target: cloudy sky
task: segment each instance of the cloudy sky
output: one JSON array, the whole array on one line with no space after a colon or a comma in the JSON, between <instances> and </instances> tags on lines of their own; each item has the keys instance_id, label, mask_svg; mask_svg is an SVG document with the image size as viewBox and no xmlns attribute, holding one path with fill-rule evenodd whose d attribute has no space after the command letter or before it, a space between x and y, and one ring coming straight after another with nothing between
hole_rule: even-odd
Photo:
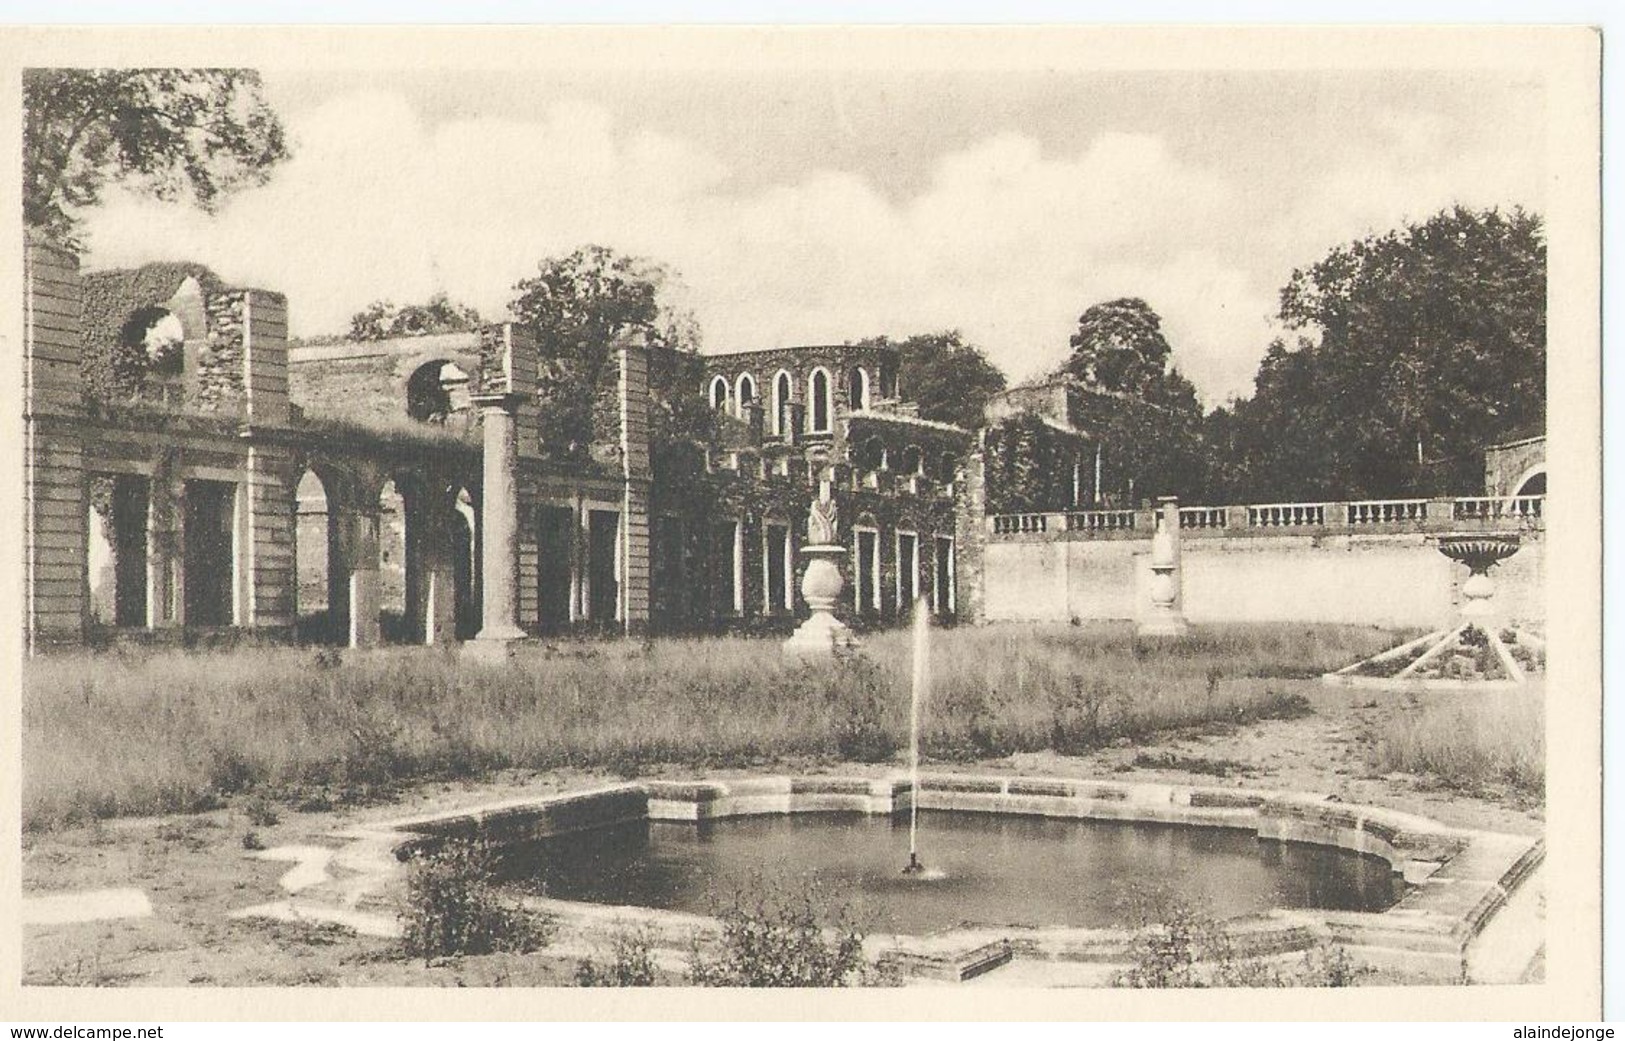
<instances>
[{"instance_id":1,"label":"cloudy sky","mask_svg":"<svg viewBox=\"0 0 1625 1041\"><path fill-rule=\"evenodd\" d=\"M1269 320L1286 278L1337 244L1453 204L1543 207L1546 99L1538 82L1499 72L965 72L557 74L450 72L281 73L266 69L267 92L289 129L295 155L264 187L236 196L215 216L119 195L87 216L88 268L193 257L232 281L286 292L295 335L344 331L349 315L378 298L417 302L441 290L496 317L537 261L592 242L661 260L679 272L709 352L959 328L1017 380L1059 362L1082 309L1112 296L1143 296L1163 317L1176 362L1211 405L1250 391L1257 362L1276 331Z\"/></svg>"}]
</instances>

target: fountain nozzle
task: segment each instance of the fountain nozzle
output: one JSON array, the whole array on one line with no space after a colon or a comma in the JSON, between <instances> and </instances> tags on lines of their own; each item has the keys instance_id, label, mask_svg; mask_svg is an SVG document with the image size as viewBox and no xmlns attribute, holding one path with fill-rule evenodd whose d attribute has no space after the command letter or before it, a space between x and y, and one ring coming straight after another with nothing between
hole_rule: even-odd
<instances>
[{"instance_id":1,"label":"fountain nozzle","mask_svg":"<svg viewBox=\"0 0 1625 1041\"><path fill-rule=\"evenodd\" d=\"M908 865L902 870L904 875L922 873L926 870L924 865L919 860L916 852L911 850Z\"/></svg>"}]
</instances>

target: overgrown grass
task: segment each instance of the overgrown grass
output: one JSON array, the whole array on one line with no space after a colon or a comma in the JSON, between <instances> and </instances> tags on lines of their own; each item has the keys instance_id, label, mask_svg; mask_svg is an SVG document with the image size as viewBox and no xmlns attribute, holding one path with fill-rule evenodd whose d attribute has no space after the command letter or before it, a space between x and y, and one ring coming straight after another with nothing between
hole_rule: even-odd
<instances>
[{"instance_id":1,"label":"overgrown grass","mask_svg":"<svg viewBox=\"0 0 1625 1041\"><path fill-rule=\"evenodd\" d=\"M1544 684L1535 683L1522 690L1435 692L1410 698L1407 711L1388 721L1373 737L1372 760L1377 771L1429 775L1447 787L1470 791L1509 787L1537 799L1544 797L1545 741Z\"/></svg>"},{"instance_id":2,"label":"overgrown grass","mask_svg":"<svg viewBox=\"0 0 1625 1041\"><path fill-rule=\"evenodd\" d=\"M505 669L460 663L454 653L424 647L365 653L250 647L226 652L128 651L38 659L27 664L24 697L24 816L31 829L95 817L197 810L245 793L266 793L311 807L376 798L404 780L478 775L503 767L608 769L630 776L659 763L706 767L750 766L793 756L885 761L905 746L910 663L906 632L869 636L861 658L833 669L789 664L774 641L737 638L629 642L586 641L524 651ZM1128 627L1000 626L943 630L933 637L933 696L926 713L925 753L943 761L1053 748L1071 753L1173 727L1292 714L1303 706L1282 682L1257 676L1290 667L1329 670L1393 644L1393 634L1353 627L1243 626L1215 628L1174 643L1139 643Z\"/></svg>"}]
</instances>

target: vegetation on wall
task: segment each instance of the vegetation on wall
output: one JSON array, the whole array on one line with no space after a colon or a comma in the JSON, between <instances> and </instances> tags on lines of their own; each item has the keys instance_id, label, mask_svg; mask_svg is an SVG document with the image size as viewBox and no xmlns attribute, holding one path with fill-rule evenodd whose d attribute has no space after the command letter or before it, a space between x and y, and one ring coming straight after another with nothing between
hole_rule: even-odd
<instances>
[{"instance_id":1,"label":"vegetation on wall","mask_svg":"<svg viewBox=\"0 0 1625 1041\"><path fill-rule=\"evenodd\" d=\"M858 341L856 346L894 348L900 355L899 379L902 399L918 405L920 418L948 423L973 431L982 427L985 406L992 396L1006 388L1006 378L979 346L966 342L958 329L914 335L897 341L883 336Z\"/></svg>"},{"instance_id":2,"label":"vegetation on wall","mask_svg":"<svg viewBox=\"0 0 1625 1041\"><path fill-rule=\"evenodd\" d=\"M82 278L83 296L82 325L85 349L80 362L83 392L87 401L110 404L122 403L139 394L147 380L152 362L140 341L126 334L133 318L168 301L186 278L196 278L206 297L222 290L225 284L211 269L201 264L186 262L151 263L138 268L86 273Z\"/></svg>"},{"instance_id":3,"label":"vegetation on wall","mask_svg":"<svg viewBox=\"0 0 1625 1041\"><path fill-rule=\"evenodd\" d=\"M464 304L450 300L445 293L436 293L424 304L399 305L387 300L375 301L351 317L347 339L353 341L372 341L407 336L421 336L471 331L481 326L483 320L476 310Z\"/></svg>"}]
</instances>

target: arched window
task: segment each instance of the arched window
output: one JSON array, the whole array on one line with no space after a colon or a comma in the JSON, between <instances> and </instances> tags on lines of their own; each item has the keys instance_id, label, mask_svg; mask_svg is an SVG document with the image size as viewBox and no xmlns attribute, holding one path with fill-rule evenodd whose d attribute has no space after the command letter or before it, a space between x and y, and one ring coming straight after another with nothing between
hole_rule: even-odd
<instances>
[{"instance_id":1,"label":"arched window","mask_svg":"<svg viewBox=\"0 0 1625 1041\"><path fill-rule=\"evenodd\" d=\"M776 435L782 436L787 428L787 412L792 399L792 378L786 370L781 370L774 376L773 389L773 410L771 431Z\"/></svg>"},{"instance_id":2,"label":"arched window","mask_svg":"<svg viewBox=\"0 0 1625 1041\"><path fill-rule=\"evenodd\" d=\"M870 385L869 376L866 370L860 366L855 366L848 372L848 400L852 410L866 410L870 403Z\"/></svg>"},{"instance_id":3,"label":"arched window","mask_svg":"<svg viewBox=\"0 0 1625 1041\"><path fill-rule=\"evenodd\" d=\"M958 461L955 452L944 452L940 457L938 479L945 483L952 483L955 479Z\"/></svg>"},{"instance_id":4,"label":"arched window","mask_svg":"<svg viewBox=\"0 0 1625 1041\"><path fill-rule=\"evenodd\" d=\"M711 406L718 411L728 407L729 397L729 385L726 377L719 375L714 377L710 385L709 395Z\"/></svg>"},{"instance_id":5,"label":"arched window","mask_svg":"<svg viewBox=\"0 0 1625 1041\"><path fill-rule=\"evenodd\" d=\"M899 471L905 475L923 474L923 454L918 445L907 445L902 453L900 460Z\"/></svg>"},{"instance_id":6,"label":"arched window","mask_svg":"<svg viewBox=\"0 0 1625 1041\"><path fill-rule=\"evenodd\" d=\"M869 471L876 471L884 467L885 459L885 451L883 443L879 437L869 437L855 446L853 454L853 462L860 470Z\"/></svg>"},{"instance_id":7,"label":"arched window","mask_svg":"<svg viewBox=\"0 0 1625 1041\"><path fill-rule=\"evenodd\" d=\"M756 401L756 384L754 378L748 373L740 373L735 387L736 413L741 418L748 418L749 407Z\"/></svg>"},{"instance_id":8,"label":"arched window","mask_svg":"<svg viewBox=\"0 0 1625 1041\"><path fill-rule=\"evenodd\" d=\"M414 371L407 381L407 413L412 419L422 422L445 422L452 410L451 387L467 383L467 375L452 362L441 359L422 364Z\"/></svg>"},{"instance_id":9,"label":"arched window","mask_svg":"<svg viewBox=\"0 0 1625 1041\"><path fill-rule=\"evenodd\" d=\"M828 433L831 429L830 396L830 377L828 371L821 367L813 370L809 376L808 391L808 430L812 433Z\"/></svg>"}]
</instances>

